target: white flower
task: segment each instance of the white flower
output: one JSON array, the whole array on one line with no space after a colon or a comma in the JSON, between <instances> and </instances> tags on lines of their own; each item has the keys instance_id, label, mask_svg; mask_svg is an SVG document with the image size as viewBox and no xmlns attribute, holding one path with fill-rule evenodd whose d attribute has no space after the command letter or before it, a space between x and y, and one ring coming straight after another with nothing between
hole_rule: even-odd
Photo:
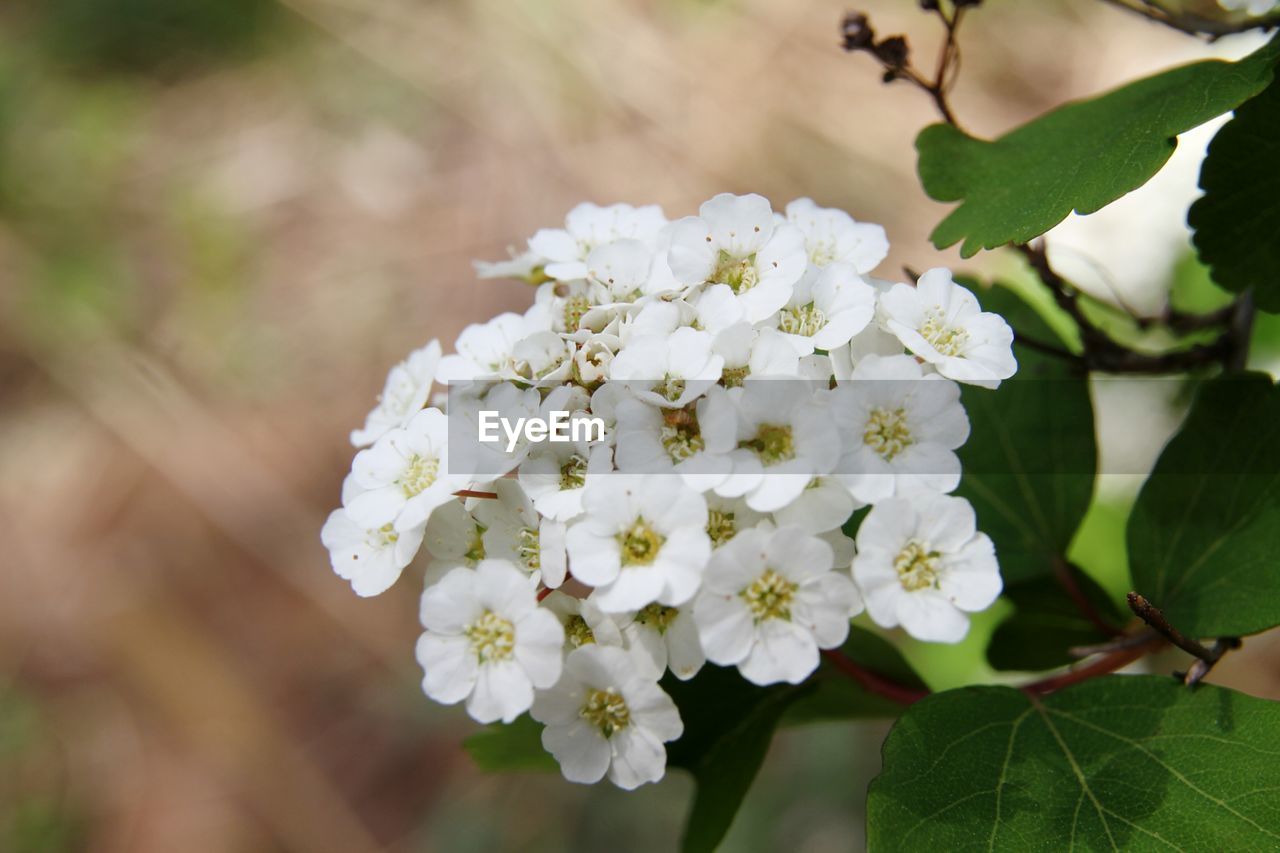
<instances>
[{"instance_id":1,"label":"white flower","mask_svg":"<svg viewBox=\"0 0 1280 853\"><path fill-rule=\"evenodd\" d=\"M853 495L865 503L929 492L943 493L952 491L960 483L961 465L954 451L968 439L969 423L960 401L960 388L953 382L923 372L917 360L907 355L882 357L873 355L865 357L852 372L851 380L838 386L831 396L833 413L845 437L845 453L837 470Z\"/></svg>"},{"instance_id":2,"label":"white flower","mask_svg":"<svg viewBox=\"0 0 1280 853\"><path fill-rule=\"evenodd\" d=\"M679 680L688 680L699 672L706 660L700 643L691 607L668 607L657 603L646 606L633 614L622 617L622 635L629 649L641 660L650 665L659 678L668 668Z\"/></svg>"},{"instance_id":3,"label":"white flower","mask_svg":"<svg viewBox=\"0 0 1280 853\"><path fill-rule=\"evenodd\" d=\"M511 354L511 370L515 377L543 387L558 385L567 379L573 366L574 347L572 343L554 331L539 331L524 337L513 346Z\"/></svg>"},{"instance_id":4,"label":"white flower","mask_svg":"<svg viewBox=\"0 0 1280 853\"><path fill-rule=\"evenodd\" d=\"M708 333L683 326L665 337L645 335L631 339L613 358L610 365L610 379L624 381L638 397L656 405L679 408L695 399L720 378L724 360L712 351L713 336Z\"/></svg>"},{"instance_id":5,"label":"white flower","mask_svg":"<svg viewBox=\"0 0 1280 853\"><path fill-rule=\"evenodd\" d=\"M586 486L600 476L613 470L612 448L601 443L591 447L585 442L545 442L532 449L519 468L518 479L540 513L557 521L567 521L581 514L583 493Z\"/></svg>"},{"instance_id":6,"label":"white flower","mask_svg":"<svg viewBox=\"0 0 1280 853\"><path fill-rule=\"evenodd\" d=\"M831 570L832 548L824 541L792 527L770 528L764 526L744 531L714 553L706 570L702 591L694 605L694 617L707 659L721 665L736 665L746 679L760 686L782 681L800 683L819 666L819 649L839 647L848 636L849 620L863 608L857 589L847 575Z\"/></svg>"},{"instance_id":7,"label":"white flower","mask_svg":"<svg viewBox=\"0 0 1280 853\"><path fill-rule=\"evenodd\" d=\"M430 396L434 376L441 357L441 347L438 340L433 340L425 346L413 352L390 370L377 405L368 415L363 429L354 430L349 438L355 447L363 447L371 444L391 429L405 426L414 415L425 407Z\"/></svg>"},{"instance_id":8,"label":"white flower","mask_svg":"<svg viewBox=\"0 0 1280 853\"><path fill-rule=\"evenodd\" d=\"M569 280L586 278L588 273L586 261L596 247L625 237L650 243L667 223L661 208L655 205L636 207L624 204L602 207L589 203L582 203L568 213L565 229L541 229L529 241L530 250L547 259L544 272L551 278Z\"/></svg>"},{"instance_id":9,"label":"white flower","mask_svg":"<svg viewBox=\"0 0 1280 853\"><path fill-rule=\"evenodd\" d=\"M742 497L728 498L710 493L705 495L708 506L707 532L714 549L721 547L734 538L738 532L752 528L765 519L765 515L750 508Z\"/></svg>"},{"instance_id":10,"label":"white flower","mask_svg":"<svg viewBox=\"0 0 1280 853\"><path fill-rule=\"evenodd\" d=\"M725 359L721 380L726 387L740 386L748 378L774 378L799 377L801 354L785 335L770 327L754 327L748 323L742 322L725 328L716 335L712 350Z\"/></svg>"},{"instance_id":11,"label":"white flower","mask_svg":"<svg viewBox=\"0 0 1280 853\"><path fill-rule=\"evenodd\" d=\"M540 277L538 268L544 263L544 258L529 250L518 254L513 249L509 248L510 257L505 260L493 262L474 260L472 264L478 278L484 279L507 278L536 283Z\"/></svg>"},{"instance_id":12,"label":"white flower","mask_svg":"<svg viewBox=\"0 0 1280 853\"><path fill-rule=\"evenodd\" d=\"M802 233L792 225L777 223L767 200L756 194L741 196L723 193L701 205L699 216L685 218L673 223L668 261L675 278L687 286L706 285L710 288L726 288L740 304L747 320L753 323L764 320L787 303L793 287L805 270L808 261Z\"/></svg>"},{"instance_id":13,"label":"white flower","mask_svg":"<svg viewBox=\"0 0 1280 853\"><path fill-rule=\"evenodd\" d=\"M492 382L492 380L456 383L450 387L447 418L451 440L449 458L454 470L478 480L492 480L503 476L520 465L530 450L538 445L530 441L524 430L519 430L513 441L503 426L519 424L522 419L545 416L543 400L537 388L522 386L513 381ZM485 435L491 440L481 441L480 421L483 416L486 423ZM547 399L570 390L569 386L560 386Z\"/></svg>"},{"instance_id":14,"label":"white flower","mask_svg":"<svg viewBox=\"0 0 1280 853\"><path fill-rule=\"evenodd\" d=\"M484 324L472 324L466 327L455 342L456 354L445 355L441 360L437 372L437 380L447 383L484 377L509 376L512 368L512 355L516 344L532 333L541 330L525 316L506 311Z\"/></svg>"},{"instance_id":15,"label":"white flower","mask_svg":"<svg viewBox=\"0 0 1280 853\"><path fill-rule=\"evenodd\" d=\"M701 572L712 550L706 530L707 512L705 500L675 477L615 474L596 479L586 487L583 497L584 514L569 527L566 540L571 572L578 581L598 589L594 597L603 611L615 613L637 610L654 602L676 607L690 600L698 589Z\"/></svg>"},{"instance_id":16,"label":"white flower","mask_svg":"<svg viewBox=\"0 0 1280 853\"><path fill-rule=\"evenodd\" d=\"M856 509L865 506L865 502L855 498L847 486L836 477L819 477L813 479L797 498L785 506L774 511L773 515L778 525L793 525L809 533L817 534L840 529Z\"/></svg>"},{"instance_id":17,"label":"white flower","mask_svg":"<svg viewBox=\"0 0 1280 853\"><path fill-rule=\"evenodd\" d=\"M833 377L839 381L849 380L855 367L868 355L890 356L904 354L904 347L895 335L875 325L870 325L853 337L849 344L830 350L829 354Z\"/></svg>"},{"instance_id":18,"label":"white flower","mask_svg":"<svg viewBox=\"0 0 1280 853\"><path fill-rule=\"evenodd\" d=\"M993 389L1016 372L1017 365L1012 353L1013 331L1000 315L983 312L972 293L954 282L949 271L942 268L935 268L924 273L915 286L897 283L880 299L884 325L913 353L931 364L946 378Z\"/></svg>"},{"instance_id":19,"label":"white flower","mask_svg":"<svg viewBox=\"0 0 1280 853\"><path fill-rule=\"evenodd\" d=\"M542 601L542 606L554 614L561 623L565 632L564 652L567 654L582 646L595 643L605 646L624 648L624 642L620 626L613 615L604 613L591 597L584 599L577 598L557 589Z\"/></svg>"},{"instance_id":20,"label":"white flower","mask_svg":"<svg viewBox=\"0 0 1280 853\"><path fill-rule=\"evenodd\" d=\"M653 253L645 242L633 239L620 239L595 247L587 257L586 262L587 277L605 288L613 302L634 301L644 294L650 279Z\"/></svg>"},{"instance_id":21,"label":"white flower","mask_svg":"<svg viewBox=\"0 0 1280 853\"><path fill-rule=\"evenodd\" d=\"M857 532L857 554L853 563L853 575L865 598L870 616L881 627L901 626L916 639L955 644L967 634L969 622L966 612L978 612L990 606L1001 592L1002 584L992 542L985 534L976 531L975 512L965 499L948 496L932 496L910 500L893 499L874 505Z\"/></svg>"},{"instance_id":22,"label":"white flower","mask_svg":"<svg viewBox=\"0 0 1280 853\"><path fill-rule=\"evenodd\" d=\"M875 316L877 295L875 290L860 277L852 265L837 261L818 273L807 274L801 278L787 304L775 318L776 327L802 355L811 355L816 349L829 350L845 344L866 327Z\"/></svg>"},{"instance_id":23,"label":"white flower","mask_svg":"<svg viewBox=\"0 0 1280 853\"><path fill-rule=\"evenodd\" d=\"M726 497L745 496L748 505L759 512L771 512L787 505L797 498L815 476L831 473L840 458L841 440L819 383L796 381L781 382L759 380L730 391L727 399L732 401L737 427L737 449L730 454L734 464L733 474L714 489L716 493ZM713 397L710 409L724 405ZM721 417L720 413L712 411L711 416Z\"/></svg>"},{"instance_id":24,"label":"white flower","mask_svg":"<svg viewBox=\"0 0 1280 853\"><path fill-rule=\"evenodd\" d=\"M345 502L347 512L353 521L367 529L393 524L396 531L402 533L425 524L435 508L453 499L453 493L467 485L467 478L450 473L448 462L448 429L446 415L433 408L419 412L404 429L394 429L384 435L371 447L356 453L352 468L353 492Z\"/></svg>"},{"instance_id":25,"label":"white flower","mask_svg":"<svg viewBox=\"0 0 1280 853\"><path fill-rule=\"evenodd\" d=\"M607 775L616 786L627 790L661 779L665 772L666 754L664 743L680 738L684 728L675 705L649 670L638 666L625 650L592 644L573 651L566 659L562 679L552 690L539 693L531 712L534 719L545 724L541 743L560 762L562 773L568 781L591 784Z\"/></svg>"},{"instance_id":26,"label":"white flower","mask_svg":"<svg viewBox=\"0 0 1280 853\"><path fill-rule=\"evenodd\" d=\"M564 632L554 615L538 606L534 585L517 567L503 560L484 560L474 569L458 568L425 591L421 605L421 620L426 630L417 643L417 657L425 672L423 687L427 696L443 704L453 704L466 699L468 713L479 722L512 721L531 706L535 690L552 687L561 675Z\"/></svg>"},{"instance_id":27,"label":"white flower","mask_svg":"<svg viewBox=\"0 0 1280 853\"><path fill-rule=\"evenodd\" d=\"M619 470L630 473L659 474L678 473L687 485L702 493L721 483L731 473L733 466L728 454L735 448L736 431L733 421L724 416L717 420L707 415L712 409L706 396L680 410L659 408L637 399L622 399L616 409L616 442L615 459ZM723 389L715 385L707 392L711 396L724 393ZM731 415L731 407L717 409L724 415Z\"/></svg>"},{"instance_id":28,"label":"white flower","mask_svg":"<svg viewBox=\"0 0 1280 853\"><path fill-rule=\"evenodd\" d=\"M614 356L622 344L617 336L605 332L588 336L578 347L573 359L573 380L585 387L593 387L605 381L608 376Z\"/></svg>"},{"instance_id":29,"label":"white flower","mask_svg":"<svg viewBox=\"0 0 1280 853\"><path fill-rule=\"evenodd\" d=\"M475 499L472 515L481 528L482 551L485 557L508 560L532 575L536 574L545 587L556 588L564 582L566 573L565 524L539 516L532 501L516 479L499 479L490 488L498 495L497 499Z\"/></svg>"},{"instance_id":30,"label":"white flower","mask_svg":"<svg viewBox=\"0 0 1280 853\"><path fill-rule=\"evenodd\" d=\"M332 567L338 576L351 582L353 590L362 597L375 596L390 588L413 559L419 548L424 534L421 527L398 534L390 524L375 529L367 529L355 523L342 508L331 513L321 531L321 541L329 551Z\"/></svg>"},{"instance_id":31,"label":"white flower","mask_svg":"<svg viewBox=\"0 0 1280 853\"><path fill-rule=\"evenodd\" d=\"M884 229L879 225L857 222L847 213L842 210L818 207L811 199L801 197L786 206L786 219L803 233L809 260L814 266L823 267L836 262L846 262L852 264L858 273L867 273L876 267L888 253L889 245Z\"/></svg>"},{"instance_id":32,"label":"white flower","mask_svg":"<svg viewBox=\"0 0 1280 853\"><path fill-rule=\"evenodd\" d=\"M424 578L427 586L438 581L449 572L458 567L473 568L486 556L481 529L461 499L454 499L436 508L425 526L423 543L430 558Z\"/></svg>"}]
</instances>

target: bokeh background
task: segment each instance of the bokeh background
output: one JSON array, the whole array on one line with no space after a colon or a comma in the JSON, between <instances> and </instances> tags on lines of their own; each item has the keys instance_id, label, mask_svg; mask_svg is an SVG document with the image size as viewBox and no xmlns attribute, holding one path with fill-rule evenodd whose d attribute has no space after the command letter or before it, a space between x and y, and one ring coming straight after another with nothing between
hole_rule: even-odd
<instances>
[{"instance_id":1,"label":"bokeh background","mask_svg":"<svg viewBox=\"0 0 1280 853\"><path fill-rule=\"evenodd\" d=\"M913 136L933 116L927 99L902 85L884 86L871 62L838 49L842 0L5 0L0 18L0 851L323 851L660 850L675 844L692 785L680 773L631 795L542 775L483 776L458 745L474 727L461 711L427 704L415 662L417 568L386 596L360 601L331 573L317 534L352 455L345 436L371 405L389 365L432 336L449 342L464 325L529 304L523 284L475 281L470 260L497 258L580 201L661 203L673 217L720 190L764 192L778 205L803 194L887 226L894 248L882 274L959 262L925 240L943 209L925 199L914 178ZM965 24L964 65L954 105L972 131L994 135L1056 104L1184 59L1245 53L1255 42L1231 38L1209 47L1092 0L991 0ZM726 844L728 850L836 851L862 847L863 800L885 725L820 726L782 733ZM1171 281L1197 278L1181 221L1205 139L1192 133L1157 183L1100 216L1063 225L1054 250L1102 296L1156 312ZM1123 518L1133 482L1105 484L1075 551L1108 585L1123 587ZM997 612L956 649L905 648L935 687L986 678L980 648ZM1110 452L1149 460L1178 415L1159 399L1143 408L1141 425L1107 407ZM1263 636L1223 663L1212 680L1280 698L1277 643ZM904 31L929 66L939 30L909 1L867 3L877 30ZM962 267L1017 277L1017 263L995 252Z\"/></svg>"}]
</instances>

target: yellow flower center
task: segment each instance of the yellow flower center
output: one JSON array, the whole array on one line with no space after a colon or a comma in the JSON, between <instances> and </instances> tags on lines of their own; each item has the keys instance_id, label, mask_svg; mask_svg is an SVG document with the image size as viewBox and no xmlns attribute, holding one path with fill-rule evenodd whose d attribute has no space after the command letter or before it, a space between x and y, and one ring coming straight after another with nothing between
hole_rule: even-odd
<instances>
[{"instance_id":1,"label":"yellow flower center","mask_svg":"<svg viewBox=\"0 0 1280 853\"><path fill-rule=\"evenodd\" d=\"M673 377L668 375L659 383L655 390L663 397L669 401L674 402L678 400L685 393L686 387L686 380Z\"/></svg>"},{"instance_id":2,"label":"yellow flower center","mask_svg":"<svg viewBox=\"0 0 1280 853\"><path fill-rule=\"evenodd\" d=\"M902 586L905 590L912 592L937 586L940 555L937 551L929 551L925 544L913 539L909 541L894 560L894 566Z\"/></svg>"},{"instance_id":3,"label":"yellow flower center","mask_svg":"<svg viewBox=\"0 0 1280 853\"><path fill-rule=\"evenodd\" d=\"M583 317L591 307L590 301L583 294L575 294L566 299L563 311L563 320L567 331L572 332L578 331Z\"/></svg>"},{"instance_id":4,"label":"yellow flower center","mask_svg":"<svg viewBox=\"0 0 1280 853\"><path fill-rule=\"evenodd\" d=\"M935 307L929 314L925 322L919 330L922 337L939 353L946 356L956 356L961 354L970 336L965 329L948 326L943 322L941 308Z\"/></svg>"},{"instance_id":5,"label":"yellow flower center","mask_svg":"<svg viewBox=\"0 0 1280 853\"><path fill-rule=\"evenodd\" d=\"M419 455L415 454L410 460L399 482L407 498L411 498L421 493L433 485L437 478L439 469L439 458Z\"/></svg>"},{"instance_id":6,"label":"yellow flower center","mask_svg":"<svg viewBox=\"0 0 1280 853\"><path fill-rule=\"evenodd\" d=\"M810 337L816 334L826 325L827 319L823 312L811 302L802 306L788 307L782 310L779 317L779 324L778 328L780 332L806 337Z\"/></svg>"},{"instance_id":7,"label":"yellow flower center","mask_svg":"<svg viewBox=\"0 0 1280 853\"><path fill-rule=\"evenodd\" d=\"M714 547L718 547L733 538L736 533L735 512L716 509L710 509L708 513L708 523L706 529Z\"/></svg>"},{"instance_id":8,"label":"yellow flower center","mask_svg":"<svg viewBox=\"0 0 1280 853\"><path fill-rule=\"evenodd\" d=\"M749 374L749 368L745 366L734 368L727 368L722 371L721 380L721 384L725 387L740 387Z\"/></svg>"},{"instance_id":9,"label":"yellow flower center","mask_svg":"<svg viewBox=\"0 0 1280 853\"><path fill-rule=\"evenodd\" d=\"M756 264L756 255L753 253L745 258L735 258L725 250L720 249L717 256L716 266L709 280L714 283L722 283L728 285L735 294L749 290L759 282L759 274Z\"/></svg>"},{"instance_id":10,"label":"yellow flower center","mask_svg":"<svg viewBox=\"0 0 1280 853\"><path fill-rule=\"evenodd\" d=\"M584 487L587 470L587 460L578 454L572 454L560 469L560 490L569 490Z\"/></svg>"},{"instance_id":11,"label":"yellow flower center","mask_svg":"<svg viewBox=\"0 0 1280 853\"><path fill-rule=\"evenodd\" d=\"M532 527L522 527L518 534L517 555L525 567L531 572L540 569L540 542L539 529Z\"/></svg>"},{"instance_id":12,"label":"yellow flower center","mask_svg":"<svg viewBox=\"0 0 1280 853\"><path fill-rule=\"evenodd\" d=\"M864 443L870 447L885 460L891 461L905 449L914 443L908 426L905 409L901 407L893 410L878 408L872 410L864 434Z\"/></svg>"},{"instance_id":13,"label":"yellow flower center","mask_svg":"<svg viewBox=\"0 0 1280 853\"><path fill-rule=\"evenodd\" d=\"M700 434L700 429L695 415L691 408L664 412L664 419L659 438L662 445L673 462L680 462L705 449L705 443Z\"/></svg>"},{"instance_id":14,"label":"yellow flower center","mask_svg":"<svg viewBox=\"0 0 1280 853\"><path fill-rule=\"evenodd\" d=\"M580 712L580 716L599 729L606 738L611 737L614 733L627 727L630 723L630 713L625 701L620 694L613 690L592 689L587 692L586 700Z\"/></svg>"},{"instance_id":15,"label":"yellow flower center","mask_svg":"<svg viewBox=\"0 0 1280 853\"><path fill-rule=\"evenodd\" d=\"M665 541L664 537L650 526L643 518L637 518L630 528L617 536L621 549L621 559L623 566L649 565L653 562Z\"/></svg>"},{"instance_id":16,"label":"yellow flower center","mask_svg":"<svg viewBox=\"0 0 1280 853\"><path fill-rule=\"evenodd\" d=\"M578 614L572 614L567 619L565 623L566 636L570 644L575 648L595 642L594 633L583 617Z\"/></svg>"},{"instance_id":17,"label":"yellow flower center","mask_svg":"<svg viewBox=\"0 0 1280 853\"><path fill-rule=\"evenodd\" d=\"M767 569L754 582L740 593L748 605L757 623L774 618L790 620L790 606L798 585L780 575L772 569Z\"/></svg>"},{"instance_id":18,"label":"yellow flower center","mask_svg":"<svg viewBox=\"0 0 1280 853\"><path fill-rule=\"evenodd\" d=\"M466 628L465 632L480 663L508 661L513 655L515 640L514 628L511 622L490 611L486 610L480 617Z\"/></svg>"},{"instance_id":19,"label":"yellow flower center","mask_svg":"<svg viewBox=\"0 0 1280 853\"><path fill-rule=\"evenodd\" d=\"M660 633L664 633L679 613L679 609L654 603L640 610L635 617L635 621L641 624L654 626Z\"/></svg>"},{"instance_id":20,"label":"yellow flower center","mask_svg":"<svg viewBox=\"0 0 1280 853\"><path fill-rule=\"evenodd\" d=\"M741 442L738 446L753 450L766 467L796 458L791 426L786 425L762 424L758 427L756 438Z\"/></svg>"}]
</instances>

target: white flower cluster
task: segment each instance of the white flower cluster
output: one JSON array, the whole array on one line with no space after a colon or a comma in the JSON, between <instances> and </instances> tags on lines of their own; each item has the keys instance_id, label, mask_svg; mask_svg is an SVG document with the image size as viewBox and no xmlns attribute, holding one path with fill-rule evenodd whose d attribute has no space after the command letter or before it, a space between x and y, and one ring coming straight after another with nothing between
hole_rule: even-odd
<instances>
[{"instance_id":1,"label":"white flower cluster","mask_svg":"<svg viewBox=\"0 0 1280 853\"><path fill-rule=\"evenodd\" d=\"M668 742L682 735L681 716L658 680L694 678L705 662L735 667L754 684L803 681L817 669L820 652L845 642L851 618L866 609L874 622L930 641L957 642L968 630L968 614L990 606L1002 588L993 548L966 500L948 495L961 479L957 449L970 432L956 381L992 388L1015 372L1010 328L941 269L930 269L913 285L868 277L889 250L883 229L801 198L776 215L766 198L721 194L703 204L698 215L669 222L658 207L579 205L561 229L540 230L512 261L476 265L482 276L521 277L537 287L533 307L466 328L448 356L434 340L392 370L377 406L351 440L360 450L322 535L334 568L361 596L381 593L424 550L428 558L418 653L426 695L442 703L464 703L476 721L510 721L527 711L544 726L543 742L573 782L611 781L628 789L663 776ZM451 421L486 406L530 412L558 410L589 414L609 424L602 440L513 444L489 460L484 476L460 467L449 451ZM432 398L433 387L495 379L480 398ZM854 540L842 528L858 508L869 507Z\"/></svg>"}]
</instances>

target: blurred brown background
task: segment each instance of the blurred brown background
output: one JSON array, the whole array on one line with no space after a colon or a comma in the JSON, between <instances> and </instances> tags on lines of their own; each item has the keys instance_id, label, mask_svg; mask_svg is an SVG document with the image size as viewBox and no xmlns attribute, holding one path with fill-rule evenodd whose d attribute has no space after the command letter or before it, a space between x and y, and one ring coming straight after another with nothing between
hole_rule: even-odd
<instances>
[{"instance_id":1,"label":"blurred brown background","mask_svg":"<svg viewBox=\"0 0 1280 853\"><path fill-rule=\"evenodd\" d=\"M449 343L462 326L529 303L523 285L474 281L471 258L497 258L580 201L660 203L675 217L717 191L762 191L778 205L803 194L887 226L894 246L884 274L956 261L925 240L942 209L925 200L914 178L913 134L933 118L927 99L902 86L883 86L870 62L838 49L843 0L452 0L7 0L0 16L0 851L397 851L668 849L677 838L691 785L680 775L631 795L535 775L481 776L458 745L473 727L461 710L429 705L418 690L415 568L383 598L361 601L331 573L317 534L352 456L345 436L372 403L388 365L432 336ZM954 104L974 132L995 134L1057 103L1209 50L1096 2L990 2L965 25L965 64ZM782 734L725 849L821 851L861 848L863 791L876 769L883 726L826 726ZM866 4L879 31L905 31L929 67L938 27L904 0ZM936 684L960 683L980 671L980 636L964 650L912 653ZM1224 665L1219 680L1277 696L1275 658L1249 649ZM1157 227L1173 264L1182 210L1155 205L1129 216L1134 228ZM1157 238L1139 229L1110 246L1146 245ZM985 257L968 268L1009 263Z\"/></svg>"}]
</instances>

